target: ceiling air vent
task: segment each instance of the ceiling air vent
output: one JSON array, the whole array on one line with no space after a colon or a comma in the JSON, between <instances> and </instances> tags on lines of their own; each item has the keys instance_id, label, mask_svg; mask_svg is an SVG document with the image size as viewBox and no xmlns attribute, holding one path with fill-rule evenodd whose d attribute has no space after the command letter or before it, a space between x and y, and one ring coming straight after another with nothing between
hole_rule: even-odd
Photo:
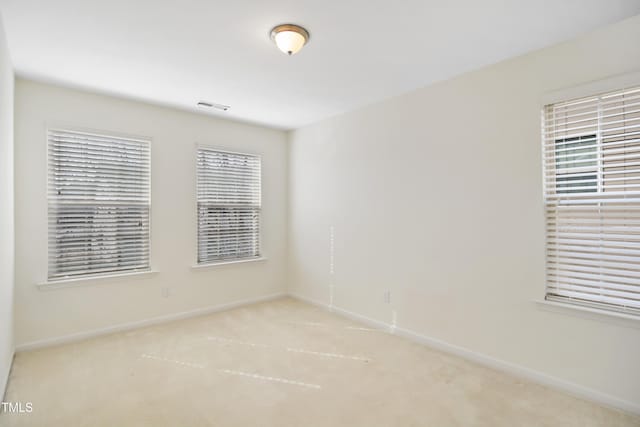
<instances>
[{"instance_id":1,"label":"ceiling air vent","mask_svg":"<svg viewBox=\"0 0 640 427\"><path fill-rule=\"evenodd\" d=\"M208 102L204 101L201 101L197 103L198 108L199 107L206 108L212 108L223 111L228 111L230 108L230 106L226 105Z\"/></svg>"}]
</instances>

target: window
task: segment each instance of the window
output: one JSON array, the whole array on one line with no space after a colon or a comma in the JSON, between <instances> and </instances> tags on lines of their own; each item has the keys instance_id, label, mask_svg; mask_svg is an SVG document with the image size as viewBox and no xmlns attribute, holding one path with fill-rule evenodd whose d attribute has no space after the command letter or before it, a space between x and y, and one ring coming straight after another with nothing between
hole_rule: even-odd
<instances>
[{"instance_id":1,"label":"window","mask_svg":"<svg viewBox=\"0 0 640 427\"><path fill-rule=\"evenodd\" d=\"M234 260L248 259L260 257L261 170L261 161L259 156L255 155L226 152L200 146L197 152L198 263L203 264Z\"/></svg>"},{"instance_id":2,"label":"window","mask_svg":"<svg viewBox=\"0 0 640 427\"><path fill-rule=\"evenodd\" d=\"M582 136L556 139L554 142L555 146L556 190L559 193L574 193L597 192L597 153L596 134Z\"/></svg>"},{"instance_id":3,"label":"window","mask_svg":"<svg viewBox=\"0 0 640 427\"><path fill-rule=\"evenodd\" d=\"M48 181L49 253L48 278L52 280L149 269L150 209L150 142L145 140L66 130L49 130L48 135L48 155L49 177Z\"/></svg>"},{"instance_id":4,"label":"window","mask_svg":"<svg viewBox=\"0 0 640 427\"><path fill-rule=\"evenodd\" d=\"M629 89L546 106L544 110L544 193L546 213L547 257L547 276L546 299L640 315L640 87Z\"/></svg>"}]
</instances>

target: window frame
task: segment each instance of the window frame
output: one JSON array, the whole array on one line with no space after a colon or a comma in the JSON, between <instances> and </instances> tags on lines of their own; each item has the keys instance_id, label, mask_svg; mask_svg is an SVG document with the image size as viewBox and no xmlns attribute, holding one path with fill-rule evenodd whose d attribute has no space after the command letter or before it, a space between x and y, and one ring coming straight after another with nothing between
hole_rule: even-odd
<instances>
[{"instance_id":1,"label":"window frame","mask_svg":"<svg viewBox=\"0 0 640 427\"><path fill-rule=\"evenodd\" d=\"M542 181L542 220L546 225L547 218L546 212L548 204L546 197L547 168L545 164L545 152L547 145L545 138L546 127L545 118L545 110L549 105L577 100L584 98L605 96L620 91L640 87L640 72L633 72L592 82L578 86L545 93L539 100L541 149ZM544 280L541 297L534 301L548 311L564 313L578 312L584 314L586 318L612 318L628 322L635 326L640 326L640 312L636 309L630 310L622 309L612 304L609 308L605 303L590 302L592 301L548 299L548 284L547 273L549 269L549 258L547 254L549 236L545 224L544 228L544 257L545 261ZM602 136L599 129L596 135L597 148L597 155L596 159L598 163L602 160L601 153ZM599 171L601 166L599 163L596 180L598 188L593 194L600 194L602 178ZM600 117L598 117L598 127L600 124ZM556 183L556 193L558 188Z\"/></svg>"},{"instance_id":2,"label":"window frame","mask_svg":"<svg viewBox=\"0 0 640 427\"><path fill-rule=\"evenodd\" d=\"M36 285L42 289L53 289L80 286L90 283L97 283L118 277L137 278L157 273L153 268L153 250L152 237L153 233L152 214L152 199L153 187L152 176L153 138L149 136L131 134L122 132L71 125L63 123L54 122L45 124L44 134L45 148L45 191L45 219L47 238L47 242L45 250L45 261L46 265L45 274L46 279ZM148 233L147 237L148 245L148 262L145 268L121 270L54 277L50 277L49 264L51 253L49 246L49 215L50 202L49 197L50 179L49 175L50 155L49 136L51 132L69 132L82 133L91 135L134 140L148 144L149 161L148 176Z\"/></svg>"},{"instance_id":3,"label":"window frame","mask_svg":"<svg viewBox=\"0 0 640 427\"><path fill-rule=\"evenodd\" d=\"M192 269L197 270L205 270L212 267L239 264L243 264L248 262L263 261L267 260L264 250L264 238L263 226L264 220L263 197L263 154L253 151L239 151L218 145L196 142L194 145L194 183L193 188L195 192L194 202L195 222L194 227L195 243L194 247L195 251L194 261L192 265ZM260 165L259 207L258 230L258 255L252 257L232 258L213 261L199 262L199 209L198 186L198 154L201 149L224 153L247 156L257 157Z\"/></svg>"}]
</instances>

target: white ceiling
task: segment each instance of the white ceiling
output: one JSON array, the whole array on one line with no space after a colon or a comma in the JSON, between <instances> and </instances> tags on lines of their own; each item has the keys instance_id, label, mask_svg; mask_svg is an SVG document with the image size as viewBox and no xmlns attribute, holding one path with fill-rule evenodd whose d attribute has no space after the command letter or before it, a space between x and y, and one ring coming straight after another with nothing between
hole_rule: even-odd
<instances>
[{"instance_id":1,"label":"white ceiling","mask_svg":"<svg viewBox=\"0 0 640 427\"><path fill-rule=\"evenodd\" d=\"M294 128L511 57L565 40L640 12L640 0L248 0L0 0L13 61L18 75L197 111L196 102L202 100L231 105L230 111L211 114L289 129ZM274 25L290 22L305 26L311 33L310 43L297 55L288 57L275 48L267 34Z\"/></svg>"}]
</instances>

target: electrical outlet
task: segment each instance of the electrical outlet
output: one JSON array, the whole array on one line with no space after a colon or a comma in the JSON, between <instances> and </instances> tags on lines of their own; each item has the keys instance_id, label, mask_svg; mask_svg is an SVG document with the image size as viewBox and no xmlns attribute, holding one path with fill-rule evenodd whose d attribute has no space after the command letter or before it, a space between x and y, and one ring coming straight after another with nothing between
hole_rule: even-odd
<instances>
[{"instance_id":1,"label":"electrical outlet","mask_svg":"<svg viewBox=\"0 0 640 427\"><path fill-rule=\"evenodd\" d=\"M167 298L170 296L171 292L170 288L166 287L164 288L162 288L162 297Z\"/></svg>"},{"instance_id":2,"label":"electrical outlet","mask_svg":"<svg viewBox=\"0 0 640 427\"><path fill-rule=\"evenodd\" d=\"M390 290L386 290L383 295L383 299L386 304L390 304L391 300L391 292Z\"/></svg>"}]
</instances>

